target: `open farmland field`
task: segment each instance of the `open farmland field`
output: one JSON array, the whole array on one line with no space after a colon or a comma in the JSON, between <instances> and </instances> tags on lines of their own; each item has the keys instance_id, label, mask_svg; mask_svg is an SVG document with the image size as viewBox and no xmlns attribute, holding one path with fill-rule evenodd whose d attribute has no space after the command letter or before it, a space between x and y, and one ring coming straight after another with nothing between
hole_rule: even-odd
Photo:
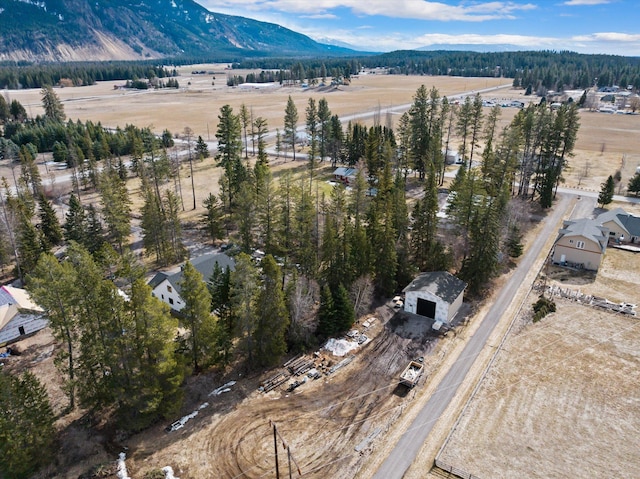
<instances>
[{"instance_id":1,"label":"open farmland field","mask_svg":"<svg viewBox=\"0 0 640 479\"><path fill-rule=\"evenodd\" d=\"M179 135L187 126L206 140L215 140L219 110L227 103L237 112L243 103L250 109L254 118L260 116L268 120L269 130L283 129L284 110L288 96L292 97L298 109L300 125L304 125L304 112L309 98L326 98L333 114L343 116L366 112L373 114L364 123L371 124L376 112L382 111L379 122L396 126L399 114L385 114L383 109L410 104L417 88L423 84L428 88L436 87L441 95L452 96L500 86L504 88L482 94L486 99L503 100L517 99L538 102L537 96L525 97L522 90L512 90L510 79L387 75L361 75L353 79L350 85L318 88L278 87L257 90L226 87L227 73L246 75L246 71L225 71L223 65L197 65L180 68L180 89L133 91L113 89L124 82L103 82L92 86L55 89L63 104L68 118L100 122L107 127L123 127L127 124L150 128L159 133L166 129ZM581 110L580 117L581 125L573 158L569 159L568 168L565 172L566 186L598 191L602 182L618 169L622 170L622 186L626 184L640 162L636 141L640 133L640 115L614 115ZM2 93L9 99L16 99L24 105L30 115L43 114L39 90L6 91ZM514 108L502 108L501 127L508 125L518 110ZM193 75L193 70L211 71L215 74ZM454 138L452 144L456 146L458 141Z\"/></svg>"},{"instance_id":2,"label":"open farmland field","mask_svg":"<svg viewBox=\"0 0 640 479\"><path fill-rule=\"evenodd\" d=\"M480 478L509 478L513 477L546 478L639 477L640 473L637 452L640 448L640 401L636 390L640 379L640 320L636 317L621 315L556 298L557 311L535 324L520 318L463 416L441 456L442 461ZM551 270L549 276L557 285L613 300L639 304L640 255L618 250L609 249L597 278L574 278Z\"/></svg>"}]
</instances>

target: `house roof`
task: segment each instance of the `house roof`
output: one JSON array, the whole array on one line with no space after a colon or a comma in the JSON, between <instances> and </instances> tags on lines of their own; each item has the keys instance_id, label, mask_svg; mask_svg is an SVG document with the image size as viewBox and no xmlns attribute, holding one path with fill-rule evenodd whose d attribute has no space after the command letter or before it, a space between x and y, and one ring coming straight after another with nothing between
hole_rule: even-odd
<instances>
[{"instance_id":1,"label":"house roof","mask_svg":"<svg viewBox=\"0 0 640 479\"><path fill-rule=\"evenodd\" d=\"M354 176L356 175L358 170L354 168L340 167L338 167L333 173L334 176L340 176L345 177Z\"/></svg>"},{"instance_id":2,"label":"house roof","mask_svg":"<svg viewBox=\"0 0 640 479\"><path fill-rule=\"evenodd\" d=\"M640 236L640 217L629 214L623 208L617 208L600 214L596 219L600 225L608 222L613 221L626 231L630 236Z\"/></svg>"},{"instance_id":3,"label":"house roof","mask_svg":"<svg viewBox=\"0 0 640 479\"><path fill-rule=\"evenodd\" d=\"M605 251L608 239L608 228L600 226L598 220L583 218L578 220L565 221L562 229L560 229L555 242L564 237L581 237L594 242L599 245L601 252Z\"/></svg>"},{"instance_id":4,"label":"house roof","mask_svg":"<svg viewBox=\"0 0 640 479\"><path fill-rule=\"evenodd\" d=\"M27 291L23 289L6 285L1 287L0 288L0 306L10 304L15 304L19 309L31 311L41 312L44 310L32 301Z\"/></svg>"},{"instance_id":5,"label":"house roof","mask_svg":"<svg viewBox=\"0 0 640 479\"><path fill-rule=\"evenodd\" d=\"M216 262L223 270L227 267L234 271L235 266L235 262L233 258L223 253L211 253L202 255L190 260L192 265L202 274L204 281L208 280L213 272ZM148 283L153 289L162 283L166 278L179 294L181 291L181 287L180 283L183 277L183 269L181 266L180 270L172 274L160 272L155 275Z\"/></svg>"},{"instance_id":6,"label":"house roof","mask_svg":"<svg viewBox=\"0 0 640 479\"><path fill-rule=\"evenodd\" d=\"M448 272L440 271L442 272L426 272L419 275L406 287L403 290L404 293L418 291L427 291L450 303L454 302L460 294L463 292L467 285L466 283Z\"/></svg>"}]
</instances>

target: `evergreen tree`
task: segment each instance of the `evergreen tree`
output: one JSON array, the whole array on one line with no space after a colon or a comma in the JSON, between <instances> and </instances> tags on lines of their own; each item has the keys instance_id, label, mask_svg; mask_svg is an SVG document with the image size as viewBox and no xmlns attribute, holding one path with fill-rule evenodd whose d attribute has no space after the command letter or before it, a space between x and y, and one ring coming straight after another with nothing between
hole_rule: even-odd
<instances>
[{"instance_id":1,"label":"evergreen tree","mask_svg":"<svg viewBox=\"0 0 640 479\"><path fill-rule=\"evenodd\" d=\"M112 243L122 254L126 242L131 230L130 222L131 220L131 203L125 183L119 176L115 169L109 168L100 173L99 187L102 209L102 215L107 226L107 231L109 239Z\"/></svg>"},{"instance_id":2,"label":"evergreen tree","mask_svg":"<svg viewBox=\"0 0 640 479\"><path fill-rule=\"evenodd\" d=\"M132 283L130 300L126 303L125 321L131 325L131 330L127 336L128 350L125 357L132 372L130 380L131 393L125 393L118 409L118 417L128 430L138 430L148 426L159 419L171 417L179 411L182 401L182 392L180 388L184 378L184 369L175 356L173 339L179 322L171 316L167 305L151 295L151 287L140 277Z\"/></svg>"},{"instance_id":3,"label":"evergreen tree","mask_svg":"<svg viewBox=\"0 0 640 479\"><path fill-rule=\"evenodd\" d=\"M265 366L276 364L282 356L286 353L287 347L285 339L285 333L289 325L289 316L282 287L282 273L275 260L271 255L266 255L261 263L262 271L262 279L257 296L255 305L256 313L256 327L255 331L256 357L258 364Z\"/></svg>"},{"instance_id":4,"label":"evergreen tree","mask_svg":"<svg viewBox=\"0 0 640 479\"><path fill-rule=\"evenodd\" d=\"M295 104L289 95L285 110L284 123L284 136L285 142L289 144L293 151L293 160L296 160L297 127L298 117L298 112Z\"/></svg>"},{"instance_id":5,"label":"evergreen tree","mask_svg":"<svg viewBox=\"0 0 640 479\"><path fill-rule=\"evenodd\" d=\"M340 333L347 331L352 327L355 321L355 317L353 305L350 300L346 288L340 283L337 288L333 291L334 314L336 331Z\"/></svg>"},{"instance_id":6,"label":"evergreen tree","mask_svg":"<svg viewBox=\"0 0 640 479\"><path fill-rule=\"evenodd\" d=\"M256 296L258 292L258 274L255 267L252 262L251 258L245 253L241 253L236 259L235 271L231 274L231 303L235 319L239 337L242 339L249 367L253 366L255 349L256 312L255 305Z\"/></svg>"},{"instance_id":7,"label":"evergreen tree","mask_svg":"<svg viewBox=\"0 0 640 479\"><path fill-rule=\"evenodd\" d=\"M331 130L331 119L332 115L327 102L325 98L321 98L318 103L318 110L317 114L319 126L318 132L319 152L320 161L323 162L328 153L328 147Z\"/></svg>"},{"instance_id":8,"label":"evergreen tree","mask_svg":"<svg viewBox=\"0 0 640 479\"><path fill-rule=\"evenodd\" d=\"M636 197L640 194L640 173L636 173L629 181L627 189L629 193L635 193Z\"/></svg>"},{"instance_id":9,"label":"evergreen tree","mask_svg":"<svg viewBox=\"0 0 640 479\"><path fill-rule=\"evenodd\" d=\"M97 210L92 203L87 210L87 224L86 237L82 243L91 254L95 254L102 248L106 241L105 236L105 232Z\"/></svg>"},{"instance_id":10,"label":"evergreen tree","mask_svg":"<svg viewBox=\"0 0 640 479\"><path fill-rule=\"evenodd\" d=\"M211 276L207 284L208 289L211 296L211 310L217 317L215 338L216 342L214 361L222 365L226 365L230 362L236 328L235 318L231 306L231 273L228 266L223 270L216 262Z\"/></svg>"},{"instance_id":11,"label":"evergreen tree","mask_svg":"<svg viewBox=\"0 0 640 479\"><path fill-rule=\"evenodd\" d=\"M214 343L213 335L215 330L214 320L210 311L211 297L202 276L188 260L183 269L183 277L180 283L182 297L185 303L185 307L181 310L182 322L189 331L189 340L191 360L194 371L198 372L210 362Z\"/></svg>"},{"instance_id":12,"label":"evergreen tree","mask_svg":"<svg viewBox=\"0 0 640 479\"><path fill-rule=\"evenodd\" d=\"M208 147L207 143L203 140L202 136L198 136L197 143L196 141L195 149L196 155L199 160L204 160L202 159L207 158L210 156Z\"/></svg>"},{"instance_id":13,"label":"evergreen tree","mask_svg":"<svg viewBox=\"0 0 640 479\"><path fill-rule=\"evenodd\" d=\"M77 196L73 193L70 194L69 205L66 215L65 213L65 222L63 226L65 239L67 242L71 241L75 241L82 244L86 236L86 216L83 208Z\"/></svg>"},{"instance_id":14,"label":"evergreen tree","mask_svg":"<svg viewBox=\"0 0 640 479\"><path fill-rule=\"evenodd\" d=\"M610 174L607 179L601 186L601 190L598 197L598 203L603 207L608 204L612 203L615 190L615 184L612 176Z\"/></svg>"},{"instance_id":15,"label":"evergreen tree","mask_svg":"<svg viewBox=\"0 0 640 479\"><path fill-rule=\"evenodd\" d=\"M230 212L235 203L236 196L240 188L241 183L246 179L246 172L241 159L242 150L241 129L241 125L239 117L233 113L233 109L228 105L224 105L220 111L218 128L216 134L218 141L218 152L216 156L217 166L224 168L224 174L220 181L222 189L226 194L227 211Z\"/></svg>"},{"instance_id":16,"label":"evergreen tree","mask_svg":"<svg viewBox=\"0 0 640 479\"><path fill-rule=\"evenodd\" d=\"M69 400L69 409L73 410L75 406L75 378L77 366L76 361L76 352L79 346L80 333L77 318L75 283L77 279L75 271L70 262L60 262L52 255L47 253L41 256L34 271L29 277L26 286L33 300L44 309L49 320L49 325L55 338L63 347L57 349L55 364L64 379L64 384L63 388Z\"/></svg>"},{"instance_id":17,"label":"evergreen tree","mask_svg":"<svg viewBox=\"0 0 640 479\"><path fill-rule=\"evenodd\" d=\"M224 237L225 236L223 218L224 215L222 206L218 197L210 193L208 197L204 201L204 205L206 212L204 213L202 223L205 230L213 242Z\"/></svg>"},{"instance_id":18,"label":"evergreen tree","mask_svg":"<svg viewBox=\"0 0 640 479\"><path fill-rule=\"evenodd\" d=\"M506 245L509 256L513 258L517 258L521 256L523 252L522 236L519 229L517 225L512 225L509 229L509 233Z\"/></svg>"},{"instance_id":19,"label":"evergreen tree","mask_svg":"<svg viewBox=\"0 0 640 479\"><path fill-rule=\"evenodd\" d=\"M9 478L21 479L30 477L42 466L52 459L55 445L54 415L45 389L35 375L27 371L19 377L0 371L0 434L0 469L4 477Z\"/></svg>"},{"instance_id":20,"label":"evergreen tree","mask_svg":"<svg viewBox=\"0 0 640 479\"><path fill-rule=\"evenodd\" d=\"M39 204L40 226L43 240L48 247L59 245L62 241L63 237L61 226L51 203L45 196L44 194L40 194L38 204Z\"/></svg>"},{"instance_id":21,"label":"evergreen tree","mask_svg":"<svg viewBox=\"0 0 640 479\"><path fill-rule=\"evenodd\" d=\"M47 85L42 88L41 94L42 104L45 112L45 116L53 121L64 122L66 118L64 111L64 108L57 95L51 86Z\"/></svg>"},{"instance_id":22,"label":"evergreen tree","mask_svg":"<svg viewBox=\"0 0 640 479\"><path fill-rule=\"evenodd\" d=\"M313 98L309 98L306 113L306 129L309 145L307 155L308 159L309 179L309 188L311 192L313 179L315 175L316 162L316 158L318 146L318 113L315 100Z\"/></svg>"},{"instance_id":23,"label":"evergreen tree","mask_svg":"<svg viewBox=\"0 0 640 479\"><path fill-rule=\"evenodd\" d=\"M30 273L35 267L40 256L45 250L43 247L43 241L40 232L31 221L30 217L24 213L19 215L17 242L17 247L20 263L21 271L23 275Z\"/></svg>"},{"instance_id":24,"label":"evergreen tree","mask_svg":"<svg viewBox=\"0 0 640 479\"><path fill-rule=\"evenodd\" d=\"M321 339L325 339L336 333L338 328L336 318L336 313L334 301L329 287L326 283L321 289L320 304L318 314L318 324L316 332Z\"/></svg>"},{"instance_id":25,"label":"evergreen tree","mask_svg":"<svg viewBox=\"0 0 640 479\"><path fill-rule=\"evenodd\" d=\"M251 117L249 110L243 102L240 107L239 117L242 128L242 142L244 147L245 155L245 159L248 159L248 151L247 130L249 126L252 122Z\"/></svg>"}]
</instances>

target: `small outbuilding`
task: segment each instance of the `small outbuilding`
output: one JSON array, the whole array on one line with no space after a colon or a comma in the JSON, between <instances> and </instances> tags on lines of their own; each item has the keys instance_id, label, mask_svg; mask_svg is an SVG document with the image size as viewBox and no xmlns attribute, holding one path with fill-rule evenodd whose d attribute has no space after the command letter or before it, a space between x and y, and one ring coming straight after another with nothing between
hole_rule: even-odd
<instances>
[{"instance_id":1,"label":"small outbuilding","mask_svg":"<svg viewBox=\"0 0 640 479\"><path fill-rule=\"evenodd\" d=\"M405 295L404 307L405 311L448 324L452 321L463 303L463 295L467 285L464 281L445 271L420 273L403 291Z\"/></svg>"}]
</instances>

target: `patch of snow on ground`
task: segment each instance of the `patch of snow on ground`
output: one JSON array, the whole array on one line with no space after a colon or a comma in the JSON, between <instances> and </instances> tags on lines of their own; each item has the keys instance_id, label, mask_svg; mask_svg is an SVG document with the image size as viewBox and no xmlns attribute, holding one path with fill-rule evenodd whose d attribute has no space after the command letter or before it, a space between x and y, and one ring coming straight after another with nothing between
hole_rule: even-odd
<instances>
[{"instance_id":1,"label":"patch of snow on ground","mask_svg":"<svg viewBox=\"0 0 640 479\"><path fill-rule=\"evenodd\" d=\"M126 456L127 455L123 452L119 453L119 458L117 464L117 475L118 479L131 479L128 474L125 462Z\"/></svg>"},{"instance_id":2,"label":"patch of snow on ground","mask_svg":"<svg viewBox=\"0 0 640 479\"><path fill-rule=\"evenodd\" d=\"M350 341L343 339L338 339L330 338L324 346L323 349L330 351L334 355L340 357L347 355L351 351L358 348L358 343L354 341Z\"/></svg>"},{"instance_id":3,"label":"patch of snow on ground","mask_svg":"<svg viewBox=\"0 0 640 479\"><path fill-rule=\"evenodd\" d=\"M172 467L168 466L167 466L163 468L162 467L162 471L165 475L165 479L179 479L178 477L174 476L174 473Z\"/></svg>"}]
</instances>

